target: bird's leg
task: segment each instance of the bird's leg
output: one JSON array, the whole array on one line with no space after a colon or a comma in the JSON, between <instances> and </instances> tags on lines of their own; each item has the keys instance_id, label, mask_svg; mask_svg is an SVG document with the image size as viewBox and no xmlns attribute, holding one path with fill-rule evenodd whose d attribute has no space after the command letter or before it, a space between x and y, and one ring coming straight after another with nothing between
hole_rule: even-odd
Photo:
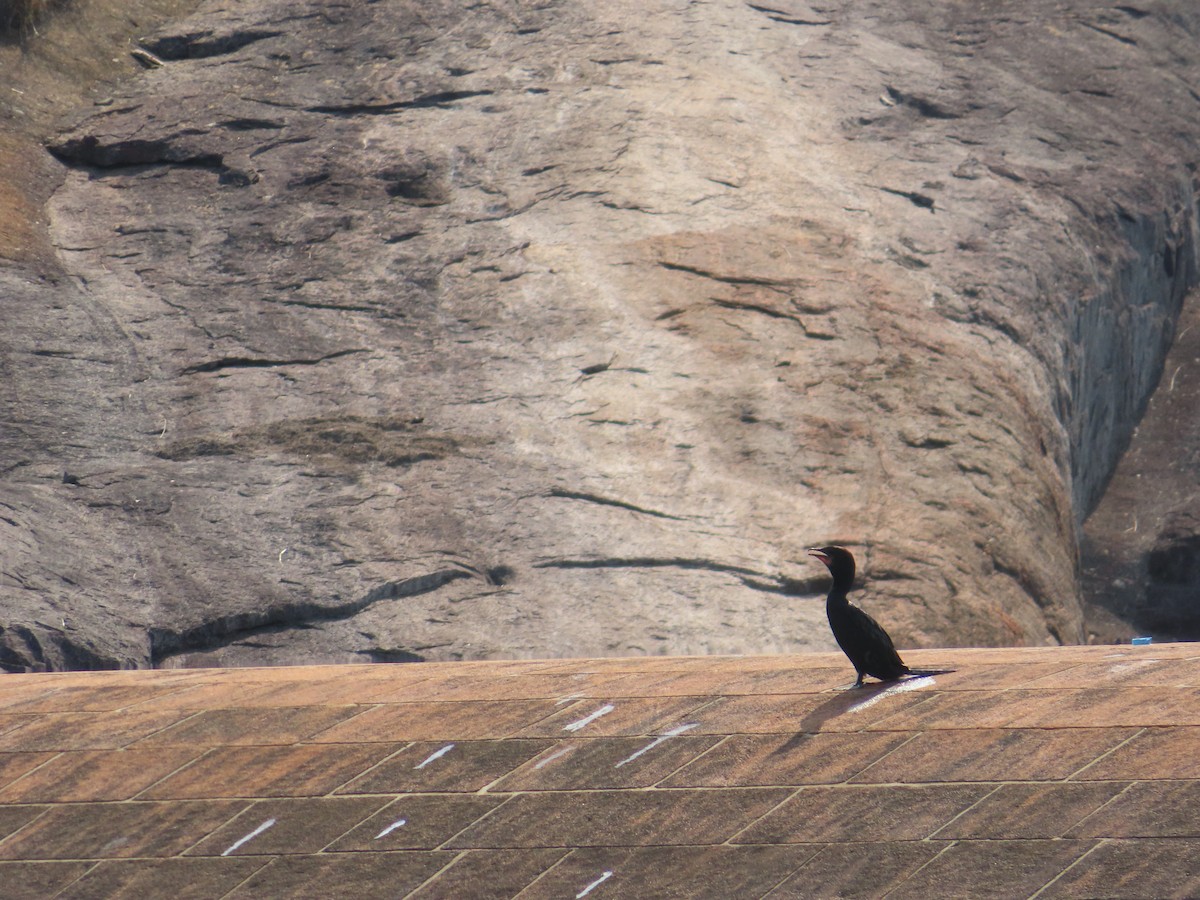
<instances>
[{"instance_id":1,"label":"bird's leg","mask_svg":"<svg viewBox=\"0 0 1200 900\"><path fill-rule=\"evenodd\" d=\"M862 671L857 671L857 679L853 687L855 688L859 688L863 686L865 673Z\"/></svg>"}]
</instances>

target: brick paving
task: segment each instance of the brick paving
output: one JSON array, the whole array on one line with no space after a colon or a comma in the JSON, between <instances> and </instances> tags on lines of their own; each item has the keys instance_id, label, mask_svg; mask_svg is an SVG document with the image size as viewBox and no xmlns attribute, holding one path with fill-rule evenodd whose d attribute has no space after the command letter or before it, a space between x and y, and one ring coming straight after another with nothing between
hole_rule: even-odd
<instances>
[{"instance_id":1,"label":"brick paving","mask_svg":"<svg viewBox=\"0 0 1200 900\"><path fill-rule=\"evenodd\" d=\"M561 898L1069 897L1200 897L1200 644L907 652L909 664L956 666L954 674L845 691L854 673L840 656L612 659L13 675L0 676L0 882L5 898L260 898L264 897Z\"/></svg>"}]
</instances>

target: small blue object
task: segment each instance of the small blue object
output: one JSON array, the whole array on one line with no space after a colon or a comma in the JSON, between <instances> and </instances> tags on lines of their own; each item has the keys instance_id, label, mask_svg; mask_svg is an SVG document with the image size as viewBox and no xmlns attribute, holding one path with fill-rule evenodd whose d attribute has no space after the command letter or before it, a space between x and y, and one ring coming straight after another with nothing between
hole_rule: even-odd
<instances>
[{"instance_id":1,"label":"small blue object","mask_svg":"<svg viewBox=\"0 0 1200 900\"><path fill-rule=\"evenodd\" d=\"M1152 637L1134 637L1132 640L1132 645L1136 646L1140 646L1149 645L1152 643Z\"/></svg>"}]
</instances>

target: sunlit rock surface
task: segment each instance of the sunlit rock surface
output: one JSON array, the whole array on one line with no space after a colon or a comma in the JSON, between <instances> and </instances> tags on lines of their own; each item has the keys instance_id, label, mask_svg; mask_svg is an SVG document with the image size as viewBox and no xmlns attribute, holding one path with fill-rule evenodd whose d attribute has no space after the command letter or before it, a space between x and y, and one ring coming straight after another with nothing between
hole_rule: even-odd
<instances>
[{"instance_id":1,"label":"sunlit rock surface","mask_svg":"<svg viewBox=\"0 0 1200 900\"><path fill-rule=\"evenodd\" d=\"M20 267L0 270L4 429L0 532L6 666L165 665L788 651L831 646L821 603L826 576L802 551L833 540L854 547L866 579L860 599L903 646L1027 644L1084 640L1077 539L1156 381L1186 292L1196 279L1197 11L1185 2L1100 9L1082 2L741 4L389 3L252 2L203 8L140 45L162 63L103 98L47 141L65 176L47 208L55 259L40 281Z\"/></svg>"}]
</instances>

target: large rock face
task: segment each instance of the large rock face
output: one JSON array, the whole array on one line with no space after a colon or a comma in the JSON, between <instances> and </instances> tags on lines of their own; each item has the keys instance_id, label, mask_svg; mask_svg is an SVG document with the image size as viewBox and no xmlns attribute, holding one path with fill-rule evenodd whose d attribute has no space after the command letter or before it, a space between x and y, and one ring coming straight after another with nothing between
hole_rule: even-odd
<instances>
[{"instance_id":1,"label":"large rock face","mask_svg":"<svg viewBox=\"0 0 1200 900\"><path fill-rule=\"evenodd\" d=\"M5 308L1 535L7 666L161 665L634 653L770 652L831 646L819 601L825 574L802 549L834 540L853 546L867 575L865 603L903 645L1040 643L1083 639L1076 539L1157 379L1185 293L1196 279L1195 185L1200 13L1185 1L1105 10L1081 2L744 4L406 3L341 5L266 0L206 8L143 44L165 63L103 100L48 144L68 172L47 206L57 261L47 281L0 269Z\"/></svg>"}]
</instances>

